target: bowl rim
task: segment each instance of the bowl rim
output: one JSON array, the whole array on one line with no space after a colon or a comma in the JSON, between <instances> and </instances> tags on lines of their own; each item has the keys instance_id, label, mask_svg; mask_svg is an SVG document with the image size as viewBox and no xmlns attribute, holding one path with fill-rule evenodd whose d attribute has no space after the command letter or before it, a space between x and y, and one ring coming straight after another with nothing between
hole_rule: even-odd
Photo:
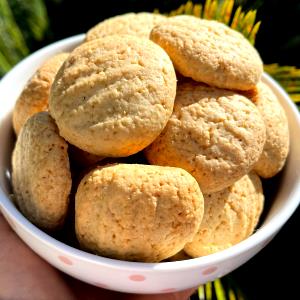
<instances>
[{"instance_id":1,"label":"bowl rim","mask_svg":"<svg viewBox=\"0 0 300 300\"><path fill-rule=\"evenodd\" d=\"M258 230L245 240L227 249L210 255L197 258L192 258L188 260L169 262L150 263L123 261L95 255L65 244L49 235L34 225L21 214L6 195L0 185L0 210L4 215L8 214L12 218L14 222L30 235L37 239L46 246L80 261L83 261L100 266L104 266L120 270L133 270L147 272L157 272L176 271L203 268L207 266L217 265L219 263L244 254L265 241L269 241L286 222L295 211L300 202L300 183L292 192L289 197L289 201L267 224L263 224ZM53 43L35 52L16 65L9 73L4 76L0 82L0 92L5 83L37 59L61 50L67 47L73 46L82 42L85 36L84 34L79 34ZM273 87L282 97L294 116L298 128L300 128L300 115L296 107L288 95L280 85L272 78L268 74L264 73L262 79ZM3 113L0 109L0 123L4 117L11 113L5 109Z\"/></svg>"}]
</instances>

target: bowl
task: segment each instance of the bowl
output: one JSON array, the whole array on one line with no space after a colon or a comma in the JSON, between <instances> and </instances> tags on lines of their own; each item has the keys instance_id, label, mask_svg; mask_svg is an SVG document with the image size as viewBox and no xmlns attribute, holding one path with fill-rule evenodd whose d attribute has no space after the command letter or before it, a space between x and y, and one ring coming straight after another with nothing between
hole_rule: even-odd
<instances>
[{"instance_id":1,"label":"bowl","mask_svg":"<svg viewBox=\"0 0 300 300\"><path fill-rule=\"evenodd\" d=\"M218 253L199 258L174 262L144 263L121 261L98 256L74 248L55 239L32 224L18 211L10 199L11 190L10 179L10 160L14 141L11 120L11 114L14 104L26 82L43 61L57 53L71 50L83 41L85 35L78 35L52 44L32 54L17 65L3 78L0 84L1 105L0 110L0 210L12 228L17 234L30 248L56 268L78 279L96 286L118 291L136 293L166 293L191 288L223 276L242 265L267 245L294 212L300 201L300 145L299 141L300 125L300 119L298 111L285 91L270 77L265 73L262 80L269 85L278 97L285 110L289 120L291 144L289 156L285 167L279 178L275 193L272 198L267 211L259 227L253 235L238 244Z\"/></svg>"}]
</instances>

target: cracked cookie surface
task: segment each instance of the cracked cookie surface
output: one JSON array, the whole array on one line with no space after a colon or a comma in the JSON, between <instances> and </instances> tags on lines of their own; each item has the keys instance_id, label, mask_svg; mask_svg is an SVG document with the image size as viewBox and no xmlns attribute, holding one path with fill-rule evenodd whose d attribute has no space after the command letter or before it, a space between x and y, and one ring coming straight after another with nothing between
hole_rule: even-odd
<instances>
[{"instance_id":1,"label":"cracked cookie surface","mask_svg":"<svg viewBox=\"0 0 300 300\"><path fill-rule=\"evenodd\" d=\"M259 55L255 49L243 35L223 24L212 20L205 20L190 16L177 16L169 18L166 22L154 27L150 35L150 39L161 46L169 55L176 69L183 75L191 78L197 81L221 88L241 90L248 90L255 87L261 77L263 70L263 65Z\"/></svg>"},{"instance_id":2,"label":"cracked cookie surface","mask_svg":"<svg viewBox=\"0 0 300 300\"><path fill-rule=\"evenodd\" d=\"M61 134L65 139L79 148L95 155L112 157L127 156L136 153L146 147L158 136L165 126L172 112L176 91L176 75L171 61L163 49L149 40L131 36L109 36L101 39L82 44L72 52L59 72L52 86L49 105L51 114L57 123Z\"/></svg>"},{"instance_id":3,"label":"cracked cookie surface","mask_svg":"<svg viewBox=\"0 0 300 300\"><path fill-rule=\"evenodd\" d=\"M68 146L65 140L59 136L57 127L53 119L49 116L48 112L41 112L34 115L26 122L19 135L13 152L12 163L12 181L16 202L23 214L31 221L35 224L44 229L53 230L59 227L63 224L67 212L71 185L71 177L67 150Z\"/></svg>"},{"instance_id":4,"label":"cracked cookie surface","mask_svg":"<svg viewBox=\"0 0 300 300\"><path fill-rule=\"evenodd\" d=\"M255 106L250 100L235 92L211 87L192 81L188 81L178 85L173 113L166 127L159 137L144 151L148 161L152 164L179 167L184 169L193 175L198 182L203 193L209 193L219 191L231 185L251 170L260 157L266 138L265 125L259 112Z\"/></svg>"},{"instance_id":5,"label":"cracked cookie surface","mask_svg":"<svg viewBox=\"0 0 300 300\"><path fill-rule=\"evenodd\" d=\"M27 83L17 101L13 111L13 116L12 121L14 130L17 135L29 117L38 112L42 111L46 111L48 108L48 102L50 91L51 86L54 80L56 74L63 63L68 56L68 53L60 53L49 59L40 67L30 79Z\"/></svg>"},{"instance_id":6,"label":"cracked cookie surface","mask_svg":"<svg viewBox=\"0 0 300 300\"><path fill-rule=\"evenodd\" d=\"M266 142L261 156L256 164L255 163L254 169L258 175L265 178L269 178L275 176L283 167L288 156L290 140L289 139L289 132L288 121L284 111L276 96L270 88L262 82L258 84L255 95L252 99L261 114L266 126Z\"/></svg>"},{"instance_id":7,"label":"cracked cookie surface","mask_svg":"<svg viewBox=\"0 0 300 300\"><path fill-rule=\"evenodd\" d=\"M184 170L177 168L143 165L135 165L120 164L96 169L87 174L81 182L77 191L75 208L76 220L76 233L82 247L97 254L113 258L132 261L157 262L172 256L180 251L188 241L192 240L199 227L203 213L203 196L195 179Z\"/></svg>"},{"instance_id":8,"label":"cracked cookie surface","mask_svg":"<svg viewBox=\"0 0 300 300\"><path fill-rule=\"evenodd\" d=\"M263 209L264 198L261 181L255 173L251 173L243 177L231 186L219 192L210 194L204 194L205 211L202 222L199 229L192 242L187 244L184 249L186 253L193 257L205 256L228 248L236 244L245 239L252 234L258 222Z\"/></svg>"}]
</instances>

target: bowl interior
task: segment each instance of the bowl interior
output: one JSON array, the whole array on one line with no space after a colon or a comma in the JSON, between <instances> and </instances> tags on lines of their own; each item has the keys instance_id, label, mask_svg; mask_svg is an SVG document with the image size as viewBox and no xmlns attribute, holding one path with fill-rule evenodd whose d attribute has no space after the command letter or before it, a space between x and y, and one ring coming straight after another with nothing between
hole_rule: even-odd
<instances>
[{"instance_id":1,"label":"bowl interior","mask_svg":"<svg viewBox=\"0 0 300 300\"><path fill-rule=\"evenodd\" d=\"M137 263L127 262L118 262L119 265L133 266L136 268L162 269L183 268L205 265L223 260L229 259L250 249L255 245L269 239L278 231L291 215L299 204L300 198L300 170L299 166L300 156L300 143L296 142L299 140L300 124L298 113L296 108L282 88L270 77L264 74L263 81L270 85L273 90L277 95L285 110L289 120L291 145L290 152L285 168L278 176L264 183L264 188L266 195L266 208L260 225L256 232L246 240L230 248L218 253L203 257L182 262L171 262L156 264ZM10 182L11 156L15 139L11 123L11 112L17 98L26 82L42 62L56 53L71 50L83 40L83 35L79 35L51 45L35 53L16 66L0 83L0 94L2 98L0 112L0 139L1 143L0 152L0 209L14 218L23 226L28 227L28 222L11 204L9 198L12 191ZM94 262L103 262L110 263L114 260L99 257L79 250L75 250L76 255L84 257ZM55 242L44 233L36 228L36 233L39 234L41 239L52 243ZM57 243L57 247L63 247L63 243ZM66 251L73 251L70 246Z\"/></svg>"}]
</instances>

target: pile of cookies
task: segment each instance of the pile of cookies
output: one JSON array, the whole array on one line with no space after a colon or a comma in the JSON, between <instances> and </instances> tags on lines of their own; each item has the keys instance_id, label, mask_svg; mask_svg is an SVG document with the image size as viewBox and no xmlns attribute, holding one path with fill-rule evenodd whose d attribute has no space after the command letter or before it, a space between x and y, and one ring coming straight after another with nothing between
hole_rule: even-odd
<instances>
[{"instance_id":1,"label":"pile of cookies","mask_svg":"<svg viewBox=\"0 0 300 300\"><path fill-rule=\"evenodd\" d=\"M151 262L179 259L182 252L192 257L204 256L227 248L243 240L253 233L263 209L264 198L260 176L266 178L274 177L283 167L289 151L288 123L284 112L272 90L260 81L263 70L263 65L258 53L241 34L220 23L189 16L166 17L147 13L130 13L103 21L89 31L84 42L70 53L61 53L45 62L28 82L16 103L13 115L13 125L17 138L12 158L12 180L16 204L25 216L35 224L47 231L57 230L63 226L71 202L75 202L75 227L76 235L82 249L104 256L123 260ZM144 164L134 161L138 154L146 159ZM71 190L76 195L73 200Z\"/></svg>"}]
</instances>

